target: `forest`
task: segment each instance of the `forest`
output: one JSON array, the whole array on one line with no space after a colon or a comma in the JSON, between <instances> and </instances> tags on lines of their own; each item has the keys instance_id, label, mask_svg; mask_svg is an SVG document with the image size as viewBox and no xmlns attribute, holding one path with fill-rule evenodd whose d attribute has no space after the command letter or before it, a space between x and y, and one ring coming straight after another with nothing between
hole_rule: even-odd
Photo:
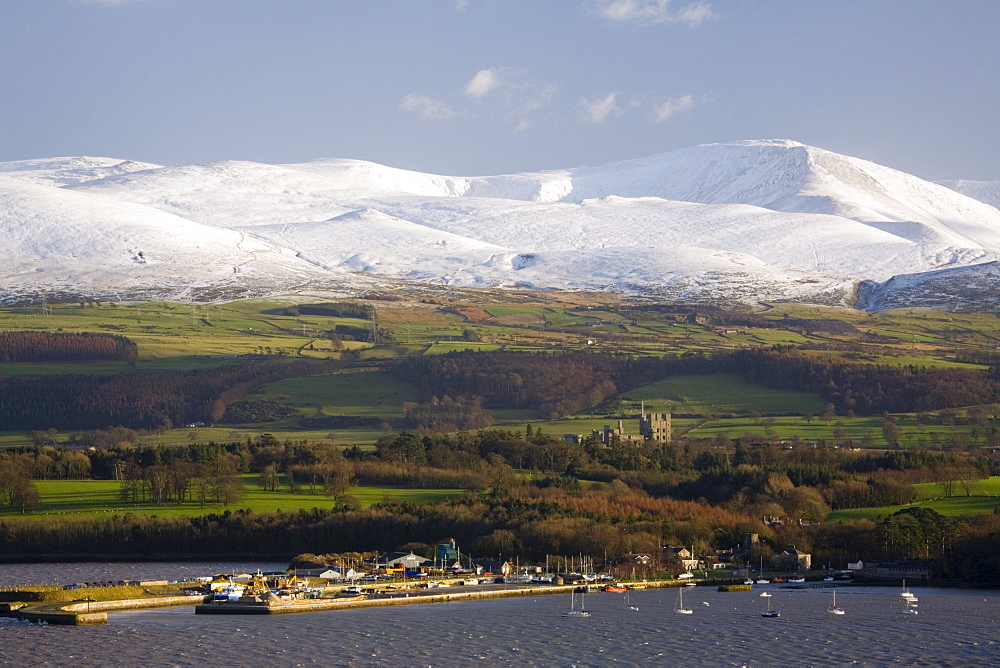
<instances>
[{"instance_id":1,"label":"forest","mask_svg":"<svg viewBox=\"0 0 1000 668\"><path fill-rule=\"evenodd\" d=\"M71 374L0 377L0 421L7 429L42 430L102 429L111 426L152 429L199 421L218 422L224 415L228 406L254 387L281 379L329 372L344 366L339 360L288 361L278 360L258 360L240 362L211 369L102 375Z\"/></svg>"},{"instance_id":2,"label":"forest","mask_svg":"<svg viewBox=\"0 0 1000 668\"><path fill-rule=\"evenodd\" d=\"M712 354L689 354L676 358L641 358L593 353L539 354L512 352L457 352L439 356L410 358L393 367L393 373L417 386L424 401L443 396L471 395L481 397L485 408L535 408L543 419L567 415L595 406L621 392L675 374L737 373L747 381L767 387L816 393L833 403L836 410L848 415L877 415L887 412L916 412L994 403L1000 398L1000 378L995 370L940 368L852 363L839 358L822 358L779 346Z\"/></svg>"},{"instance_id":3,"label":"forest","mask_svg":"<svg viewBox=\"0 0 1000 668\"><path fill-rule=\"evenodd\" d=\"M0 455L0 555L91 554L98 544L103 555L317 554L402 548L423 552L451 537L479 555L509 555L658 553L662 545L688 545L707 555L730 552L748 532L762 537L750 558L766 558L792 544L813 554L814 563L842 569L850 559L931 558L942 577L988 579L1000 528L997 512L948 516L914 504L932 497L982 499L984 479L1000 475L999 376L991 342L968 344L975 336L951 315L932 320L954 328L935 334L924 313L906 322L934 335L939 356L892 359L892 330L875 314L843 319L733 312L710 308L636 306L598 317L588 308L467 307L420 302L425 322L387 318L385 304L276 304L195 310L164 305L108 308L108 317L122 317L113 329L155 339L165 362L143 363L131 338L115 335L20 334L0 340L5 364L67 361L90 373L60 373L61 368L6 366L0 380L0 420L10 439ZM704 375L725 375L726 384L809 393L807 407L743 412L740 417L751 429L731 439L720 428L695 438L687 431L716 419L712 415L675 414L675 438L666 443L612 437L607 443L587 435L599 421L635 420L639 401L622 397L651 383ZM48 514L38 486L57 481L102 481L116 511L73 516ZM217 329L234 351L213 360L179 361L177 345L208 346ZM255 489L316 505L312 510L262 511L251 502ZM416 503L362 494L366 486L449 493ZM548 420L563 417L582 438L562 439ZM760 330L746 335L714 331L703 323ZM131 511L139 506L176 510L170 517ZM367 440L340 440L347 429L364 429ZM856 418L865 425L850 433L835 422ZM955 424L969 427L949 440ZM93 308L65 316L90 317ZM410 307L396 317L414 318Z\"/></svg>"},{"instance_id":4,"label":"forest","mask_svg":"<svg viewBox=\"0 0 1000 668\"><path fill-rule=\"evenodd\" d=\"M129 338L119 335L82 332L75 333L61 332L48 332L0 331L0 362L52 362L105 360L134 361L138 354L138 346Z\"/></svg>"}]
</instances>

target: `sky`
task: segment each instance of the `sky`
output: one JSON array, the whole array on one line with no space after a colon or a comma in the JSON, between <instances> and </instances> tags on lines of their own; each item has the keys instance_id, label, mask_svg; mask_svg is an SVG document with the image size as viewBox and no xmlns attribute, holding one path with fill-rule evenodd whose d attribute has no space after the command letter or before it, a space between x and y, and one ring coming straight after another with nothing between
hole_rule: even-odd
<instances>
[{"instance_id":1,"label":"sky","mask_svg":"<svg viewBox=\"0 0 1000 668\"><path fill-rule=\"evenodd\" d=\"M0 161L84 154L172 165L231 160L289 163L324 158L354 158L436 174L472 176L596 165L702 144L747 139L788 139L876 162L929 179L1000 180L1000 0L0 0Z\"/></svg>"}]
</instances>

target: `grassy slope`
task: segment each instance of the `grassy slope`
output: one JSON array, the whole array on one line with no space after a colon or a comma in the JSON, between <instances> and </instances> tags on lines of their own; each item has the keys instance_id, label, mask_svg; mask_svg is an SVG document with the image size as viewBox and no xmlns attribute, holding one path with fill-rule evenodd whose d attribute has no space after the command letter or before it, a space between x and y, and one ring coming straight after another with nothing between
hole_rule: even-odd
<instances>
[{"instance_id":1,"label":"grassy slope","mask_svg":"<svg viewBox=\"0 0 1000 668\"><path fill-rule=\"evenodd\" d=\"M959 517L983 513L993 512L1000 508L1000 476L996 476L975 482L972 491L973 496L967 496L961 485L956 483L955 496L944 497L944 491L940 483L920 483L913 486L922 500L913 504L905 505L842 510L834 511L827 516L827 521L849 520L853 519L885 517L907 507L922 507L931 509L949 517Z\"/></svg>"},{"instance_id":2,"label":"grassy slope","mask_svg":"<svg viewBox=\"0 0 1000 668\"><path fill-rule=\"evenodd\" d=\"M211 504L201 507L197 502L189 501L182 504L171 503L160 506L150 503L123 504L118 498L119 485L116 481L98 480L51 480L37 482L42 497L43 509L26 516L4 509L0 510L0 516L38 518L61 516L85 519L104 516L117 512L125 512L166 517L187 517L223 512L227 507ZM256 512L293 511L304 509L333 507L333 500L318 489L312 494L305 485L298 493L287 492L287 487L275 492L266 491L260 486L258 475L242 475L246 491L241 499L227 508L234 510L246 508ZM466 492L458 489L410 489L368 485L353 487L347 492L365 506L390 500L402 500L417 503L435 502Z\"/></svg>"},{"instance_id":3,"label":"grassy slope","mask_svg":"<svg viewBox=\"0 0 1000 668\"><path fill-rule=\"evenodd\" d=\"M277 349L293 356L326 357L339 355L320 334L338 324L366 327L371 323L357 319L282 315L283 306L304 300L292 297L191 306L177 303L111 304L83 308L78 304L53 305L48 316L38 307L0 309L0 329L34 329L122 333L140 344L140 360L134 365L115 363L67 364L0 364L0 373L99 373L207 367L231 362L213 356ZM418 354L437 354L458 349L493 349L501 344L511 349L544 350L560 347L634 351L656 355L780 343L823 342L829 337L772 329L742 329L747 335L720 334L703 325L678 321L678 317L651 312L619 312L606 306L578 310L570 304L551 305L555 300L546 294L549 304L485 305L471 320L428 303L377 302L380 326L394 331L398 344L376 348L350 341L347 348L361 348L365 357L384 358ZM1000 341L1000 319L991 314L954 314L922 309L909 309L873 314L840 308L781 304L763 313L767 318L836 318L895 341L895 356L861 356L865 360L922 366L944 366L961 364L941 354L935 346L996 348ZM688 414L819 413L825 404L821 398L804 393L776 391L748 384L734 376L674 377L627 393L627 407L636 413L642 400L648 409ZM299 408L299 416L334 415L368 415L393 420L401 415L403 402L416 399L412 387L384 378L346 374L338 377L284 381L264 389L259 398L273 398ZM331 430L304 429L296 418L277 423L203 429L177 429L147 439L152 443L184 443L196 440L239 438L270 432L292 440L327 438ZM835 438L836 422L855 442L868 436L876 447L886 446L878 420L840 418L829 423L778 417L770 432L784 438ZM520 428L529 420L551 433L578 432L607 424L607 418L581 415L581 424L541 423L525 411L496 411L497 426ZM919 425L905 418L901 423L904 446L944 444L953 433L966 438L969 428ZM693 422L692 437L763 433L766 427L744 418ZM332 439L345 444L369 444L382 433L381 429L337 430ZM0 447L27 444L25 434L0 434ZM475 330L485 342L472 345L460 340L465 329ZM601 320L625 324L585 326ZM589 337L596 337L595 347L585 345Z\"/></svg>"}]
</instances>

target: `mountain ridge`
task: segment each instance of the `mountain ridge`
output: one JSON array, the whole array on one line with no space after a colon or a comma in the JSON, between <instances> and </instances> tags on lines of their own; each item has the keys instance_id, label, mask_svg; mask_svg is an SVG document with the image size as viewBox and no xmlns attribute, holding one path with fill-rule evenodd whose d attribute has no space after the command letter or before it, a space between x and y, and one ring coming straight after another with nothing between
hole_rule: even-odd
<instances>
[{"instance_id":1,"label":"mountain ridge","mask_svg":"<svg viewBox=\"0 0 1000 668\"><path fill-rule=\"evenodd\" d=\"M398 169L360 160L332 159L277 165L239 160L167 167L111 158L58 158L0 163L0 230L19 242L0 252L10 260L0 272L0 286L9 297L45 290L47 277L57 286L76 285L79 291L135 290L158 285L168 294L219 283L257 293L276 293L306 285L347 292L385 279L419 285L620 291L664 299L746 302L791 300L849 304L862 286L912 285L924 273L965 267L970 272L1000 260L1000 210L948 188L887 167L788 140L749 140L722 144L708 144L600 166L478 177L445 176ZM90 250L76 258L65 251L70 242L59 229L74 230ZM121 263L136 246L135 238L148 248L146 263ZM921 304L935 305L930 291L912 291ZM896 303L885 297L864 303ZM160 273L149 270L156 256Z\"/></svg>"}]
</instances>

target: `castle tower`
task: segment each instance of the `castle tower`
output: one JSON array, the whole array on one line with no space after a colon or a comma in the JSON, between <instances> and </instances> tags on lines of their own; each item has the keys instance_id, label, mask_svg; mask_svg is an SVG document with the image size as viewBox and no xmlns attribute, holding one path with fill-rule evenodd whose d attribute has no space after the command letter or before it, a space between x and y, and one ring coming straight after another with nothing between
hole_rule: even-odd
<instances>
[{"instance_id":1,"label":"castle tower","mask_svg":"<svg viewBox=\"0 0 1000 668\"><path fill-rule=\"evenodd\" d=\"M639 422L639 430L641 435L647 440L651 440L663 443L669 442L672 437L672 428L671 415L668 413L652 413L640 415Z\"/></svg>"}]
</instances>

